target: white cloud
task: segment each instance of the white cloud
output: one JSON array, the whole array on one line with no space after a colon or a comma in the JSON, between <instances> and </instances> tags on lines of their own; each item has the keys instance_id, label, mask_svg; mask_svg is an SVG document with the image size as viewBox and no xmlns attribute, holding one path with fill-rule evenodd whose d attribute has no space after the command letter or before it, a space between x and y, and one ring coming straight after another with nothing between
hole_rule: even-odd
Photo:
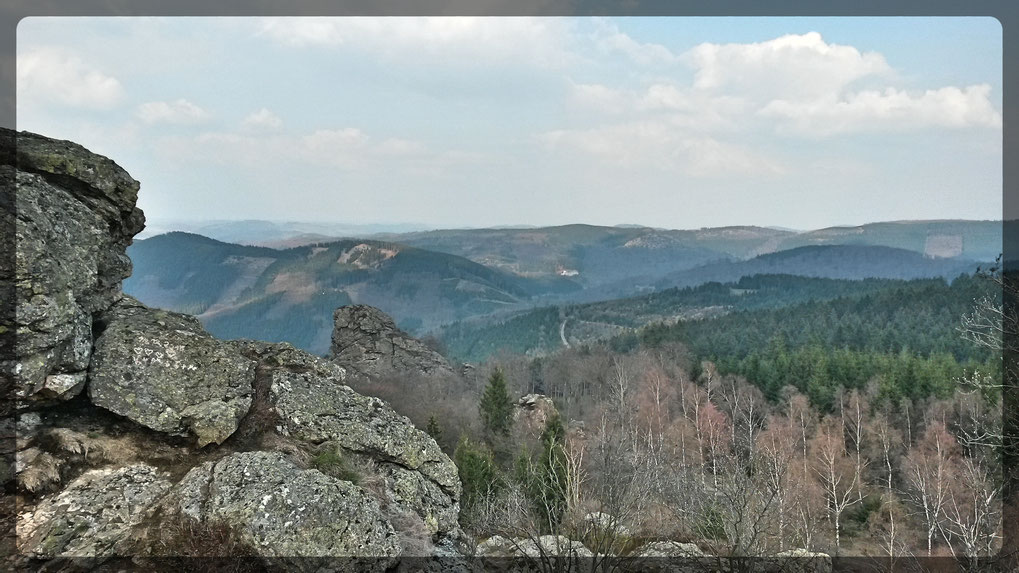
<instances>
[{"instance_id":1,"label":"white cloud","mask_svg":"<svg viewBox=\"0 0 1019 573\"><path fill-rule=\"evenodd\" d=\"M604 113L637 117L651 116L675 126L683 126L692 130L722 130L731 131L737 127L734 119L753 110L750 102L742 98L708 93L691 88L662 83L652 84L644 90L618 89L600 84L575 84L571 86L571 99L580 106Z\"/></svg>"},{"instance_id":2,"label":"white cloud","mask_svg":"<svg viewBox=\"0 0 1019 573\"><path fill-rule=\"evenodd\" d=\"M31 103L38 101L47 101L71 107L102 109L113 107L123 100L124 90L119 80L93 67L65 49L57 47L40 47L18 55L16 59L17 69L17 94L20 102Z\"/></svg>"},{"instance_id":3,"label":"white cloud","mask_svg":"<svg viewBox=\"0 0 1019 573\"><path fill-rule=\"evenodd\" d=\"M595 20L596 30L590 37L601 52L610 54L615 52L622 53L635 63L642 66L672 64L679 61L679 57L674 54L666 47L656 43L641 43L619 30L618 26L607 20L600 18Z\"/></svg>"},{"instance_id":4,"label":"white cloud","mask_svg":"<svg viewBox=\"0 0 1019 573\"><path fill-rule=\"evenodd\" d=\"M138 106L136 114L139 119L146 123L192 124L201 122L207 119L210 115L207 111L195 104L185 99L179 99L170 102L158 101L144 103Z\"/></svg>"},{"instance_id":5,"label":"white cloud","mask_svg":"<svg viewBox=\"0 0 1019 573\"><path fill-rule=\"evenodd\" d=\"M856 47L826 43L819 33L811 32L803 35L787 35L764 42L743 44L723 44L703 43L683 54L683 58L695 69L694 87L700 89L753 94L761 98L809 99L838 93L855 81L870 76L886 74L892 70L881 54L874 52L861 53Z\"/></svg>"},{"instance_id":6,"label":"white cloud","mask_svg":"<svg viewBox=\"0 0 1019 573\"><path fill-rule=\"evenodd\" d=\"M268 109L263 107L257 111L251 113L243 119L242 124L245 127L254 129L275 130L280 128L283 124L282 119Z\"/></svg>"},{"instance_id":7,"label":"white cloud","mask_svg":"<svg viewBox=\"0 0 1019 573\"><path fill-rule=\"evenodd\" d=\"M448 150L435 150L419 141L400 138L378 138L370 136L359 128L346 127L335 129L322 129L302 134L279 134L223 132L206 132L193 137L175 136L163 138L159 149L164 155L175 160L188 162L199 161L243 167L247 169L293 162L313 166L350 171L364 171L381 170L388 172L405 169L413 173L441 174L445 168L453 165L478 162L484 158L481 154Z\"/></svg>"},{"instance_id":8,"label":"white cloud","mask_svg":"<svg viewBox=\"0 0 1019 573\"><path fill-rule=\"evenodd\" d=\"M601 84L585 84L571 83L570 90L570 96L573 102L581 106L602 112L616 114L633 111L636 97L632 91L612 88Z\"/></svg>"},{"instance_id":9,"label":"white cloud","mask_svg":"<svg viewBox=\"0 0 1019 573\"><path fill-rule=\"evenodd\" d=\"M571 36L572 23L560 18L504 17L312 17L261 18L258 33L279 42L294 46L339 46L400 57L410 57L443 55L451 58L450 63L484 61L520 61L544 67L559 67L575 59L566 48Z\"/></svg>"},{"instance_id":10,"label":"white cloud","mask_svg":"<svg viewBox=\"0 0 1019 573\"><path fill-rule=\"evenodd\" d=\"M914 93L893 87L859 89L859 84L887 86L895 76L881 54L861 52L854 47L827 43L818 33L787 35L765 42L745 44L701 44L682 55L695 69L693 82L685 85L658 78L644 88L615 88L595 83L571 83L569 97L578 109L590 109L602 114L592 118L603 125L587 132L585 141L575 141L575 147L590 151L603 145L597 134L615 129L605 125L606 114L621 125L635 126L655 120L666 129L681 129L687 138L695 134L714 136L720 132L748 134L766 132L815 137L866 131L887 132L928 128L1001 128L1002 116L989 99L991 87L986 84L965 87L947 86ZM650 128L641 128L647 138L655 132Z\"/></svg>"},{"instance_id":11,"label":"white cloud","mask_svg":"<svg viewBox=\"0 0 1019 573\"><path fill-rule=\"evenodd\" d=\"M945 87L915 95L890 87L882 91L865 91L849 94L843 98L826 97L806 102L779 100L772 101L761 109L760 115L786 121L783 128L796 133L818 136L865 131L913 129L929 127L956 128L981 127L1002 128L1002 117L989 100L990 87L987 83L963 88Z\"/></svg>"},{"instance_id":12,"label":"white cloud","mask_svg":"<svg viewBox=\"0 0 1019 573\"><path fill-rule=\"evenodd\" d=\"M665 171L673 171L699 177L708 177L732 174L773 175L783 173L784 169L774 160L743 146L722 142L707 136L690 134L687 130L669 124L656 121L633 121L584 130L554 130L539 135L538 140L550 151L576 152L627 168L653 168Z\"/></svg>"}]
</instances>

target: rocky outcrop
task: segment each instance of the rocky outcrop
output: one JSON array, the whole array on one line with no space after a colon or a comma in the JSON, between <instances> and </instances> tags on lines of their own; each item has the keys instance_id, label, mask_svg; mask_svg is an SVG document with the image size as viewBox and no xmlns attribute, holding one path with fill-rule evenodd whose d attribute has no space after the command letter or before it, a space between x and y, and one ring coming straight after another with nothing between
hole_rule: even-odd
<instances>
[{"instance_id":1,"label":"rocky outcrop","mask_svg":"<svg viewBox=\"0 0 1019 573\"><path fill-rule=\"evenodd\" d=\"M318 444L328 442L348 452L374 460L387 475L387 486L396 501L405 504L420 515L433 533L449 533L457 530L458 503L461 487L456 467L429 435L413 426L409 419L399 415L380 399L359 395L341 382L346 372L339 366L290 347L283 347L265 361L274 366L265 372L268 391L268 401L276 415L278 432L302 441Z\"/></svg>"},{"instance_id":2,"label":"rocky outcrop","mask_svg":"<svg viewBox=\"0 0 1019 573\"><path fill-rule=\"evenodd\" d=\"M539 437L544 430L549 420L559 415L552 399L540 394L527 394L519 399L513 411L514 427L525 435L533 439Z\"/></svg>"},{"instance_id":3,"label":"rocky outcrop","mask_svg":"<svg viewBox=\"0 0 1019 573\"><path fill-rule=\"evenodd\" d=\"M131 263L125 251L133 236L144 227L144 215L135 205L140 184L114 162L67 141L59 141L24 132L17 134L16 150L8 148L15 142L14 133L3 129L0 140L6 147L0 151L1 176L16 183L17 192L12 202L8 196L0 204L9 220L15 215L16 252L14 270L4 268L4 280L13 280L17 302L13 322L0 325L0 333L14 329L17 337L13 352L0 356L4 369L11 373L16 400L21 407L67 399L83 390L92 346L92 316L109 308L119 298L121 281L131 273Z\"/></svg>"},{"instance_id":4,"label":"rocky outcrop","mask_svg":"<svg viewBox=\"0 0 1019 573\"><path fill-rule=\"evenodd\" d=\"M70 557L102 557L126 551L132 529L143 521L146 510L170 488L171 483L153 467L145 464L138 464L115 469L100 469L87 472L71 483L55 497L45 500L32 511L20 515L17 523L19 551L35 558Z\"/></svg>"},{"instance_id":5,"label":"rocky outcrop","mask_svg":"<svg viewBox=\"0 0 1019 573\"><path fill-rule=\"evenodd\" d=\"M358 373L371 377L377 377L395 373L450 377L455 376L454 370L441 355L397 328L393 319L379 309L365 305L342 306L335 311L330 357L335 362Z\"/></svg>"},{"instance_id":6,"label":"rocky outcrop","mask_svg":"<svg viewBox=\"0 0 1019 573\"><path fill-rule=\"evenodd\" d=\"M0 269L18 287L15 321L0 328L17 330L19 345L0 357L12 377L23 419L12 437L13 425L1 427L5 456L18 451L16 471L3 473L4 484L22 496L17 520L21 556L42 558L88 556L104 559L116 554L161 555L161 538L170 531L192 535L220 532L254 556L297 568L315 562L288 562L290 557L366 557L355 569L389 569L403 553L418 555L457 546L460 484L456 468L430 437L379 399L359 395L344 384L349 372L343 365L296 350L287 344L219 340L209 335L193 317L148 308L120 292L120 281L131 272L125 249L144 221L135 205L139 184L113 162L71 143L55 141L32 134L18 134L18 149L0 148L0 169L18 180L16 203L6 188L0 202L6 219L17 213L17 265ZM367 314L367 330L389 340L388 367L431 373L450 370L441 357L406 338L396 341L396 326ZM316 457L333 451L357 464L360 474L331 473L316 467ZM160 531L167 519L182 519L176 526ZM358 330L351 315L346 328Z\"/></svg>"},{"instance_id":7,"label":"rocky outcrop","mask_svg":"<svg viewBox=\"0 0 1019 573\"><path fill-rule=\"evenodd\" d=\"M103 332L96 340L89 373L89 397L93 403L155 430L175 435L193 435L198 447L222 442L233 433L252 403L255 363L240 354L238 344L221 341L208 334L194 317L149 308L126 296L99 319Z\"/></svg>"},{"instance_id":8,"label":"rocky outcrop","mask_svg":"<svg viewBox=\"0 0 1019 573\"><path fill-rule=\"evenodd\" d=\"M302 469L277 452L248 452L230 455L216 462L207 462L193 469L172 488L161 505L164 515L178 513L197 522L219 523L239 532L241 541L253 548L260 556L280 558L357 556L389 559L375 559L376 570L385 570L400 553L396 532L383 517L378 503L368 494L350 482L330 477L314 469ZM301 559L295 559L291 565L301 570Z\"/></svg>"}]
</instances>

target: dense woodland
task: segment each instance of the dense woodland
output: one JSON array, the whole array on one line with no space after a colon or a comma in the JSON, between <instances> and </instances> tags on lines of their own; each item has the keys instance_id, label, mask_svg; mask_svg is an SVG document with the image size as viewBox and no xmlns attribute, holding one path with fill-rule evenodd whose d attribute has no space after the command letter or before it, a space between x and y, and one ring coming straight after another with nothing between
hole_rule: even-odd
<instances>
[{"instance_id":1,"label":"dense woodland","mask_svg":"<svg viewBox=\"0 0 1019 573\"><path fill-rule=\"evenodd\" d=\"M620 555L650 539L691 541L713 556L764 556L796 548L845 556L864 556L879 567L908 563L913 557L954 556L971 569L999 550L1003 531L1002 486L1000 276L984 273L951 280L864 282L867 286L843 284L831 295L792 305L754 303L720 316L650 326L604 343L579 345L537 358L504 352L481 363L455 384L428 379L378 381L358 389L382 396L432 433L457 462L464 486L462 524L474 535L534 536L552 532L583 541L592 551ZM557 412L536 420L527 412L514 415L516 398L535 391L553 398ZM708 286L672 292L708 304L732 294L731 287ZM757 277L741 285L762 290L793 278ZM418 389L410 400L406 383Z\"/></svg>"}]
</instances>

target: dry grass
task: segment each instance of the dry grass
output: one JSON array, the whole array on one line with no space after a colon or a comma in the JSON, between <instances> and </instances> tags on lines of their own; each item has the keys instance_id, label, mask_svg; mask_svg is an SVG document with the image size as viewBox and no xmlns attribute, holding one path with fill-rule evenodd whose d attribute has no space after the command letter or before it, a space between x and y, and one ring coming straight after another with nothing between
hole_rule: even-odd
<instances>
[{"instance_id":1,"label":"dry grass","mask_svg":"<svg viewBox=\"0 0 1019 573\"><path fill-rule=\"evenodd\" d=\"M52 485L61 481L60 467L64 464L64 461L46 452L33 452L26 450L22 455L34 456L27 464L24 470L18 474L18 484L25 490L33 493L42 491Z\"/></svg>"},{"instance_id":2,"label":"dry grass","mask_svg":"<svg viewBox=\"0 0 1019 573\"><path fill-rule=\"evenodd\" d=\"M152 549L154 554L162 556L160 560L162 565L177 565L174 569L182 571L236 573L265 570L264 565L252 548L242 540L237 531L222 522L202 522L180 514L176 514L163 519L158 525L158 536Z\"/></svg>"},{"instance_id":3,"label":"dry grass","mask_svg":"<svg viewBox=\"0 0 1019 573\"><path fill-rule=\"evenodd\" d=\"M398 510L389 516L390 523L397 532L402 556L409 557L418 557L429 556L433 554L434 548L430 534L424 521L417 513L409 510Z\"/></svg>"}]
</instances>

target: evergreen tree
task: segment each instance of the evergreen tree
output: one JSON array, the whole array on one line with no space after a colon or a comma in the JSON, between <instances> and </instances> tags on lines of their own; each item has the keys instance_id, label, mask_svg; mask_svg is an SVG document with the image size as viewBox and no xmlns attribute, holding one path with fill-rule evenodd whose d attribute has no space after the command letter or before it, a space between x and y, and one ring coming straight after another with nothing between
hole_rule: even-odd
<instances>
[{"instance_id":1,"label":"evergreen tree","mask_svg":"<svg viewBox=\"0 0 1019 573\"><path fill-rule=\"evenodd\" d=\"M485 430L491 434L508 436L512 425L513 403L507 390L505 378L501 369L496 369L490 377L480 403L480 413Z\"/></svg>"},{"instance_id":2,"label":"evergreen tree","mask_svg":"<svg viewBox=\"0 0 1019 573\"><path fill-rule=\"evenodd\" d=\"M454 453L454 460L463 487L461 499L462 508L467 512L483 500L494 494L498 487L498 478L495 464L490 451L481 444L476 444L470 441L466 436L462 436L459 441Z\"/></svg>"},{"instance_id":3,"label":"evergreen tree","mask_svg":"<svg viewBox=\"0 0 1019 573\"><path fill-rule=\"evenodd\" d=\"M558 414L549 419L541 436L542 450L542 457L538 466L540 473L536 485L541 490L536 493L535 498L539 501L538 508L544 520L553 531L557 526L566 508L566 496L568 484L566 455L564 447L565 441L565 429Z\"/></svg>"},{"instance_id":4,"label":"evergreen tree","mask_svg":"<svg viewBox=\"0 0 1019 573\"><path fill-rule=\"evenodd\" d=\"M433 414L429 418L426 428L426 432L438 443L441 439L442 435L442 431L437 420Z\"/></svg>"}]
</instances>

